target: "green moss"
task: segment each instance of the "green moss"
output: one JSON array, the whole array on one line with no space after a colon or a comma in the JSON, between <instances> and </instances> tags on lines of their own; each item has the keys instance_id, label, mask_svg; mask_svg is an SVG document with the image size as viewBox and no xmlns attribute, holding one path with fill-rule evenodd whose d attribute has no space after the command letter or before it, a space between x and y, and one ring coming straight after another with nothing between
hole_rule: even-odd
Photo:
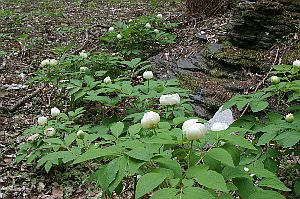
<instances>
[{"instance_id":1,"label":"green moss","mask_svg":"<svg viewBox=\"0 0 300 199\"><path fill-rule=\"evenodd\" d=\"M300 42L298 42L291 46L291 48L283 55L282 60L282 64L292 64L297 58L299 61L300 57Z\"/></svg>"}]
</instances>

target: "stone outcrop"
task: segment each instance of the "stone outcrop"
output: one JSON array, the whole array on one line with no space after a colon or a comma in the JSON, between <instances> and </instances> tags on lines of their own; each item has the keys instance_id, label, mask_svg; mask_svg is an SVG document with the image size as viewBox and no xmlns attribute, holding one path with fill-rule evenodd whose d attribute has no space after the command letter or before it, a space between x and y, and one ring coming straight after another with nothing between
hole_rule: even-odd
<instances>
[{"instance_id":1,"label":"stone outcrop","mask_svg":"<svg viewBox=\"0 0 300 199\"><path fill-rule=\"evenodd\" d=\"M233 45L238 47L251 49L264 48L269 48L273 45L276 40L281 39L286 36L297 31L296 26L300 17L300 0L270 0L268 1L260 1L256 3L248 3L240 4L236 9L234 17L233 29L230 31L229 40Z\"/></svg>"}]
</instances>

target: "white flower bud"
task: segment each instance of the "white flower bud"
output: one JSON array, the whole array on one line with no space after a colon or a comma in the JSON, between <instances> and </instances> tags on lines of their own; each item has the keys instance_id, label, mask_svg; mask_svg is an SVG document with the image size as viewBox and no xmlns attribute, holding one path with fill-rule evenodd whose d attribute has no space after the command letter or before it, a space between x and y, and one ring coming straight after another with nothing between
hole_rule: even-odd
<instances>
[{"instance_id":1,"label":"white flower bud","mask_svg":"<svg viewBox=\"0 0 300 199\"><path fill-rule=\"evenodd\" d=\"M213 123L211 127L211 131L220 131L225 130L229 127L226 123L216 122L214 123Z\"/></svg>"},{"instance_id":2,"label":"white flower bud","mask_svg":"<svg viewBox=\"0 0 300 199\"><path fill-rule=\"evenodd\" d=\"M104 83L107 84L111 83L111 79L108 75L104 80Z\"/></svg>"},{"instance_id":3,"label":"white flower bud","mask_svg":"<svg viewBox=\"0 0 300 199\"><path fill-rule=\"evenodd\" d=\"M110 27L108 30L109 32L113 32L114 31L114 27Z\"/></svg>"},{"instance_id":4,"label":"white flower bud","mask_svg":"<svg viewBox=\"0 0 300 199\"><path fill-rule=\"evenodd\" d=\"M150 23L146 23L145 27L147 28L151 28L151 24Z\"/></svg>"},{"instance_id":5,"label":"white flower bud","mask_svg":"<svg viewBox=\"0 0 300 199\"><path fill-rule=\"evenodd\" d=\"M117 39L122 39L122 35L120 34L118 34L117 37Z\"/></svg>"},{"instance_id":6,"label":"white flower bud","mask_svg":"<svg viewBox=\"0 0 300 199\"><path fill-rule=\"evenodd\" d=\"M159 33L159 30L158 29L154 29L155 34L156 33Z\"/></svg>"},{"instance_id":7,"label":"white flower bud","mask_svg":"<svg viewBox=\"0 0 300 199\"><path fill-rule=\"evenodd\" d=\"M293 67L294 66L300 67L300 60L296 59L293 63Z\"/></svg>"},{"instance_id":8,"label":"white flower bud","mask_svg":"<svg viewBox=\"0 0 300 199\"><path fill-rule=\"evenodd\" d=\"M58 61L54 59L50 59L49 61L49 65L52 66L54 66L58 64Z\"/></svg>"},{"instance_id":9,"label":"white flower bud","mask_svg":"<svg viewBox=\"0 0 300 199\"><path fill-rule=\"evenodd\" d=\"M287 114L285 117L285 121L291 123L294 121L294 115L290 113L291 114Z\"/></svg>"},{"instance_id":10,"label":"white flower bud","mask_svg":"<svg viewBox=\"0 0 300 199\"><path fill-rule=\"evenodd\" d=\"M128 22L132 22L134 20L130 19L129 20Z\"/></svg>"},{"instance_id":11,"label":"white flower bud","mask_svg":"<svg viewBox=\"0 0 300 199\"><path fill-rule=\"evenodd\" d=\"M85 72L90 68L87 67L80 67L80 72Z\"/></svg>"},{"instance_id":12,"label":"white flower bud","mask_svg":"<svg viewBox=\"0 0 300 199\"><path fill-rule=\"evenodd\" d=\"M40 64L41 66L45 66L50 65L50 60L48 59L43 60Z\"/></svg>"},{"instance_id":13,"label":"white flower bud","mask_svg":"<svg viewBox=\"0 0 300 199\"><path fill-rule=\"evenodd\" d=\"M272 76L270 79L272 84L274 84L274 85L279 83L280 82L280 78L277 76Z\"/></svg>"},{"instance_id":14,"label":"white flower bud","mask_svg":"<svg viewBox=\"0 0 300 199\"><path fill-rule=\"evenodd\" d=\"M42 116L38 118L38 123L39 125L43 125L47 124L47 117Z\"/></svg>"},{"instance_id":15,"label":"white flower bud","mask_svg":"<svg viewBox=\"0 0 300 199\"><path fill-rule=\"evenodd\" d=\"M60 114L60 110L57 108L55 107L51 109L51 116L54 117L58 116Z\"/></svg>"},{"instance_id":16,"label":"white flower bud","mask_svg":"<svg viewBox=\"0 0 300 199\"><path fill-rule=\"evenodd\" d=\"M84 51L86 50L81 50L83 51L79 52L79 56L84 57L82 58L87 58L88 56L88 54Z\"/></svg>"},{"instance_id":17,"label":"white flower bud","mask_svg":"<svg viewBox=\"0 0 300 199\"><path fill-rule=\"evenodd\" d=\"M162 14L157 14L157 18L163 18Z\"/></svg>"},{"instance_id":18,"label":"white flower bud","mask_svg":"<svg viewBox=\"0 0 300 199\"><path fill-rule=\"evenodd\" d=\"M244 167L244 171L248 172L250 169L246 167Z\"/></svg>"},{"instance_id":19,"label":"white flower bud","mask_svg":"<svg viewBox=\"0 0 300 199\"><path fill-rule=\"evenodd\" d=\"M182 130L183 132L186 136L188 140L197 140L203 137L207 132L207 130L203 124L199 123L197 123L198 121L198 119L192 119L185 121L182 126Z\"/></svg>"},{"instance_id":20,"label":"white flower bud","mask_svg":"<svg viewBox=\"0 0 300 199\"><path fill-rule=\"evenodd\" d=\"M179 104L180 102L180 96L176 93L177 94L163 95L161 96L159 100L161 105L172 105Z\"/></svg>"},{"instance_id":21,"label":"white flower bud","mask_svg":"<svg viewBox=\"0 0 300 199\"><path fill-rule=\"evenodd\" d=\"M146 113L145 113L142 119L141 120L141 126L144 128L155 128L160 121L160 117L158 113L151 111Z\"/></svg>"},{"instance_id":22,"label":"white flower bud","mask_svg":"<svg viewBox=\"0 0 300 199\"><path fill-rule=\"evenodd\" d=\"M77 132L77 137L80 139L84 139L85 133L84 131L80 130Z\"/></svg>"},{"instance_id":23,"label":"white flower bud","mask_svg":"<svg viewBox=\"0 0 300 199\"><path fill-rule=\"evenodd\" d=\"M44 131L44 135L49 136L47 137L51 137L55 135L56 131L55 129L51 127L52 128L48 128Z\"/></svg>"},{"instance_id":24,"label":"white flower bud","mask_svg":"<svg viewBox=\"0 0 300 199\"><path fill-rule=\"evenodd\" d=\"M143 78L147 79L148 80L153 78L153 75L152 71L145 71L143 74Z\"/></svg>"}]
</instances>

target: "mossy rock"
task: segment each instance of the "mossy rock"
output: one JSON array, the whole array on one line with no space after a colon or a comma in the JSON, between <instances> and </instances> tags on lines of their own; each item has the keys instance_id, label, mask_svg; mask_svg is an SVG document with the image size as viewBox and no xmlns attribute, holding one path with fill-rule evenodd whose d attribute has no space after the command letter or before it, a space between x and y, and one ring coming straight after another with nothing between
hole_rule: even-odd
<instances>
[{"instance_id":1,"label":"mossy rock","mask_svg":"<svg viewBox=\"0 0 300 199\"><path fill-rule=\"evenodd\" d=\"M293 61L295 61L297 58L299 61L300 57L300 41L297 42L291 46L289 50L283 55L282 60L282 64L285 64L292 65Z\"/></svg>"},{"instance_id":2,"label":"mossy rock","mask_svg":"<svg viewBox=\"0 0 300 199\"><path fill-rule=\"evenodd\" d=\"M266 70L266 66L262 65L263 61L264 61L263 56L263 51L255 50L244 49L232 48L224 48L218 52L211 55L211 59L215 61L217 63L224 69L228 71L235 71L243 69L249 69L254 72L258 72Z\"/></svg>"}]
</instances>

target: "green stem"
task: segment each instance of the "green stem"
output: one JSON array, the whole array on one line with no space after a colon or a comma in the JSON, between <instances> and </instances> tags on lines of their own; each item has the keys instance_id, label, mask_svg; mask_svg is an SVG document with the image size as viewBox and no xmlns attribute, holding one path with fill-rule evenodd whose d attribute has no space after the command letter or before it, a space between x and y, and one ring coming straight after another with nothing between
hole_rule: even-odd
<instances>
[{"instance_id":1,"label":"green stem","mask_svg":"<svg viewBox=\"0 0 300 199\"><path fill-rule=\"evenodd\" d=\"M151 81L147 80L148 84L148 94L150 90L150 82Z\"/></svg>"},{"instance_id":2,"label":"green stem","mask_svg":"<svg viewBox=\"0 0 300 199\"><path fill-rule=\"evenodd\" d=\"M190 168L191 159L192 149L193 145L193 141L192 139L190 146L188 157L188 168Z\"/></svg>"}]
</instances>

